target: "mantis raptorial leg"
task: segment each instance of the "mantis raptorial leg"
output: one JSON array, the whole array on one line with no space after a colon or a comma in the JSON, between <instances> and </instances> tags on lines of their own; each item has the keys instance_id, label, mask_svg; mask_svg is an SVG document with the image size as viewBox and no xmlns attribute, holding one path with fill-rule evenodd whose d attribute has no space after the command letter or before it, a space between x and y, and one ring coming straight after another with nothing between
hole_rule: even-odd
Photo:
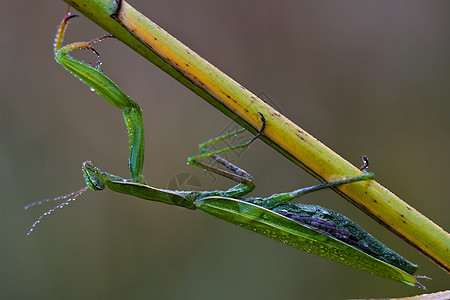
<instances>
[{"instance_id":1,"label":"mantis raptorial leg","mask_svg":"<svg viewBox=\"0 0 450 300\"><path fill-rule=\"evenodd\" d=\"M93 90L114 106L123 110L123 117L128 130L130 153L128 162L131 175L134 181L144 183L145 181L142 172L144 158L145 142L142 112L139 106L128 96L121 91L117 85L101 72L99 66L93 67L70 56L70 52L81 49L89 49L98 55L98 52L93 48L93 44L111 36L107 35L88 42L77 42L69 44L65 46L61 46L68 23L70 19L77 16L70 14L70 6L57 32L54 45L55 59L62 66L89 86Z\"/></svg>"},{"instance_id":2,"label":"mantis raptorial leg","mask_svg":"<svg viewBox=\"0 0 450 300\"><path fill-rule=\"evenodd\" d=\"M130 147L129 166L131 179L126 179L101 171L89 161L83 163L82 170L87 186L81 190L52 200L66 200L63 203L43 214L33 225L28 233L29 235L44 216L66 205L87 190L103 190L106 186L113 191L138 197L144 199L174 205L194 210L199 209L219 218L293 247L352 267L364 271L411 285L423 287L416 279L425 277L413 276L417 266L385 246L348 218L334 211L315 205L298 204L291 201L307 193L348 184L361 184L368 185L375 175L365 172L361 175L290 192L277 194L267 197L243 197L255 188L253 179L247 172L224 159L219 154L235 149L247 147L260 136L264 134L266 123L264 116L260 114L261 125L258 135L244 143L211 152L208 147L222 140L243 132L244 130L218 137L200 145L202 154L188 158L188 163L236 181L236 185L227 190L205 191L184 191L160 189L147 185L142 174L144 154L144 130L141 111L138 105L126 95L96 67L92 67L69 56L69 52L80 49L90 49L97 53L92 45L108 36L86 42L73 43L63 47L61 45L68 22L73 16L68 11L58 31L55 42L55 58L64 67L88 85L111 104L123 110L125 122L128 130ZM217 168L199 161L210 157L225 168ZM368 161L366 157L361 171L367 167ZM25 208L34 206L33 202ZM44 202L39 200L36 204Z\"/></svg>"}]
</instances>

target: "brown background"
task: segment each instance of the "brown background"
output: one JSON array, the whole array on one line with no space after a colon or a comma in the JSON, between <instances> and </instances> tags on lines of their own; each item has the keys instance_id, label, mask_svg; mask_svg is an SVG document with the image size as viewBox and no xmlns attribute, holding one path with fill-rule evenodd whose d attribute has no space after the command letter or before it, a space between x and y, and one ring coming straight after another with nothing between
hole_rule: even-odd
<instances>
[{"instance_id":1,"label":"brown background","mask_svg":"<svg viewBox=\"0 0 450 300\"><path fill-rule=\"evenodd\" d=\"M104 169L126 177L127 139L120 112L76 80L53 61L52 46L54 33L67 7L62 1L2 1L0 13L1 60L0 65L0 243L0 299L315 299L407 296L422 292L417 289L368 274L292 249L204 214L113 193L86 193L75 204L45 219L30 238L25 235L30 225L49 205L24 211L22 206L39 199L61 195L84 185L80 170L81 162L88 159ZM134 0L131 4L239 82L257 94L261 94L284 114L351 162L359 166L361 154L368 154L378 181L443 227L449 229L449 168L450 26L449 1L150 1ZM197 153L197 144L234 126L228 119L171 78L117 41L112 39L98 45L105 73L140 104L144 112L147 146L144 174L152 185L165 188L173 178L182 178L181 174L193 175L204 189L226 188L231 184L186 165L186 157ZM255 176L257 184L255 195L267 195L318 183L262 142L256 142L248 151L234 155L233 159ZM427 285L431 292L449 288L449 276L398 238L331 191L324 191L299 200L332 208L349 216L395 250L422 266L418 273L434 277ZM83 16L72 21L66 41L90 40L104 33ZM82 56L95 62L95 57L86 51Z\"/></svg>"}]
</instances>

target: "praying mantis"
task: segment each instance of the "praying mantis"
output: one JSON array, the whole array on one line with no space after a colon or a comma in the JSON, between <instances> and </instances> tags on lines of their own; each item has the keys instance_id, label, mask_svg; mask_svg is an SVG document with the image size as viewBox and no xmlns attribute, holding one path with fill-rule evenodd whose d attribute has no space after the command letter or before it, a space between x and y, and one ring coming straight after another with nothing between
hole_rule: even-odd
<instances>
[{"instance_id":1,"label":"praying mantis","mask_svg":"<svg viewBox=\"0 0 450 300\"><path fill-rule=\"evenodd\" d=\"M87 42L77 42L62 47L63 39L70 19L76 16L70 14L70 6L56 34L54 48L56 61L111 104L123 110L123 116L128 131L130 152L128 162L131 179L126 179L102 171L89 161L83 162L82 171L87 187L75 192L52 200L66 200L40 216L30 229L28 235L32 232L45 216L67 205L87 190L100 191L107 187L116 192L130 195L144 199L182 207L193 210L199 209L211 215L293 247L349 266L357 269L414 286L425 287L416 280L424 277L411 275L417 270L418 266L408 261L384 245L348 218L338 213L320 206L295 203L290 202L303 195L311 192L357 182L363 182L368 185L375 175L364 171L362 175L267 197L243 197L256 188L253 179L247 172L224 159L219 154L239 148L247 147L265 132L266 122L264 115L260 113L261 126L257 135L244 143L211 152L207 147L245 131L244 129L212 139L200 145L201 154L189 157L187 163L236 181L236 185L225 191L184 191L160 189L148 186L142 173L144 157L145 141L142 112L138 104L120 90L118 86L102 73L99 66L91 66L70 56L70 52L81 49L90 49L98 55L92 45L110 36L106 36ZM210 158L224 168L217 168L199 161ZM47 199L27 205L25 209L50 200Z\"/></svg>"}]
</instances>

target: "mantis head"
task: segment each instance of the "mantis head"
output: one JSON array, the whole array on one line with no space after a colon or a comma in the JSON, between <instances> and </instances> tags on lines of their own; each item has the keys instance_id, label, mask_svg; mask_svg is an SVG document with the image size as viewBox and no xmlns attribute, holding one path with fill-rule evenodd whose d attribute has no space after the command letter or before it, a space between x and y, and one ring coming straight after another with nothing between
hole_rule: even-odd
<instances>
[{"instance_id":1,"label":"mantis head","mask_svg":"<svg viewBox=\"0 0 450 300\"><path fill-rule=\"evenodd\" d=\"M85 161L82 165L83 176L85 180L86 184L88 188L94 191L103 190L105 186L105 183L104 176L100 170L96 167L92 165L91 161Z\"/></svg>"}]
</instances>

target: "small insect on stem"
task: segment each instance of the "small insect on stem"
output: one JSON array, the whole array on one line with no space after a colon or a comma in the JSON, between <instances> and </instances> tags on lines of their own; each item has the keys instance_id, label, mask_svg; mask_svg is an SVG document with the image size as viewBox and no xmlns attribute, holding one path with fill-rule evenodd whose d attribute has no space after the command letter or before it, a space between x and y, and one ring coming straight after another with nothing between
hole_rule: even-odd
<instances>
[{"instance_id":1,"label":"small insect on stem","mask_svg":"<svg viewBox=\"0 0 450 300\"><path fill-rule=\"evenodd\" d=\"M76 198L88 190L87 186L79 190L66 195L53 198L46 199L37 201L29 204L24 207L25 210L29 209L29 208L34 206L41 205L41 204L53 201L57 201L66 199L68 199L63 202L42 214L32 225L27 233L27 237L28 236L33 232L35 228L41 221L45 216L49 215L59 208L61 209L77 199Z\"/></svg>"}]
</instances>

